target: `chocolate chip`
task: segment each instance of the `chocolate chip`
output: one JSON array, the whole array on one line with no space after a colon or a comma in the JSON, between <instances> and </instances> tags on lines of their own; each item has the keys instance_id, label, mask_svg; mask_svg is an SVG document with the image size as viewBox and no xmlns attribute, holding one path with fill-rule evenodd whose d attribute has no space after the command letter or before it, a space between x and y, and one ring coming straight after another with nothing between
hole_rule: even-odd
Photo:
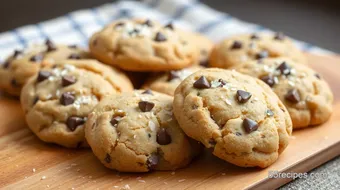
<instances>
[{"instance_id":1,"label":"chocolate chip","mask_svg":"<svg viewBox=\"0 0 340 190\"><path fill-rule=\"evenodd\" d=\"M277 70L279 70L282 75L290 75L291 68L285 61L281 63L276 69Z\"/></svg>"},{"instance_id":2,"label":"chocolate chip","mask_svg":"<svg viewBox=\"0 0 340 190\"><path fill-rule=\"evenodd\" d=\"M76 131L74 130L80 125L84 124L85 122L85 120L83 118L74 116L72 116L68 118L66 122L67 127L72 131Z\"/></svg>"},{"instance_id":3,"label":"chocolate chip","mask_svg":"<svg viewBox=\"0 0 340 190\"><path fill-rule=\"evenodd\" d=\"M74 59L78 60L82 58L81 57L79 54L73 53L67 58L70 59Z\"/></svg>"},{"instance_id":4,"label":"chocolate chip","mask_svg":"<svg viewBox=\"0 0 340 190\"><path fill-rule=\"evenodd\" d=\"M141 31L138 29L134 29L128 33L130 34L128 35L137 34Z\"/></svg>"},{"instance_id":5,"label":"chocolate chip","mask_svg":"<svg viewBox=\"0 0 340 190\"><path fill-rule=\"evenodd\" d=\"M241 136L243 135L239 132L234 133L237 135L235 136Z\"/></svg>"},{"instance_id":6,"label":"chocolate chip","mask_svg":"<svg viewBox=\"0 0 340 190\"><path fill-rule=\"evenodd\" d=\"M222 87L228 83L222 79L220 79L217 81L221 83L220 87Z\"/></svg>"},{"instance_id":7,"label":"chocolate chip","mask_svg":"<svg viewBox=\"0 0 340 190\"><path fill-rule=\"evenodd\" d=\"M216 144L216 141L212 138L210 139L209 140L209 144L213 146L217 145Z\"/></svg>"},{"instance_id":8,"label":"chocolate chip","mask_svg":"<svg viewBox=\"0 0 340 190\"><path fill-rule=\"evenodd\" d=\"M140 101L138 104L139 107L142 112L148 112L152 110L155 104L151 102L145 101Z\"/></svg>"},{"instance_id":9,"label":"chocolate chip","mask_svg":"<svg viewBox=\"0 0 340 190\"><path fill-rule=\"evenodd\" d=\"M116 126L121 119L123 117L117 116L113 116L115 117L112 117L110 122L112 126L116 127Z\"/></svg>"},{"instance_id":10,"label":"chocolate chip","mask_svg":"<svg viewBox=\"0 0 340 190\"><path fill-rule=\"evenodd\" d=\"M251 35L250 38L250 39L255 40L257 40L261 38L256 34L255 33Z\"/></svg>"},{"instance_id":11,"label":"chocolate chip","mask_svg":"<svg viewBox=\"0 0 340 190\"><path fill-rule=\"evenodd\" d=\"M19 87L21 85L14 79L11 80L11 85L14 87Z\"/></svg>"},{"instance_id":12,"label":"chocolate chip","mask_svg":"<svg viewBox=\"0 0 340 190\"><path fill-rule=\"evenodd\" d=\"M177 72L175 71L171 71L168 73L168 77L167 81L170 81L176 78L180 78Z\"/></svg>"},{"instance_id":13,"label":"chocolate chip","mask_svg":"<svg viewBox=\"0 0 340 190\"><path fill-rule=\"evenodd\" d=\"M238 41L234 41L231 47L229 48L233 50L237 49L241 49L242 47L242 42Z\"/></svg>"},{"instance_id":14,"label":"chocolate chip","mask_svg":"<svg viewBox=\"0 0 340 190\"><path fill-rule=\"evenodd\" d=\"M64 87L74 84L76 82L76 78L73 76L63 76L62 79L62 86Z\"/></svg>"},{"instance_id":15,"label":"chocolate chip","mask_svg":"<svg viewBox=\"0 0 340 190\"><path fill-rule=\"evenodd\" d=\"M43 60L44 56L42 53L40 53L36 55L33 55L30 59L31 62L39 62Z\"/></svg>"},{"instance_id":16,"label":"chocolate chip","mask_svg":"<svg viewBox=\"0 0 340 190\"><path fill-rule=\"evenodd\" d=\"M119 22L115 24L114 28L120 27L125 25L125 23L123 22Z\"/></svg>"},{"instance_id":17,"label":"chocolate chip","mask_svg":"<svg viewBox=\"0 0 340 190\"><path fill-rule=\"evenodd\" d=\"M2 65L4 69L7 69L9 67L11 62L9 61L11 60L7 60L4 64L3 62L3 65Z\"/></svg>"},{"instance_id":18,"label":"chocolate chip","mask_svg":"<svg viewBox=\"0 0 340 190\"><path fill-rule=\"evenodd\" d=\"M49 39L47 39L45 43L45 44L47 47L47 52L55 51L57 49L53 42Z\"/></svg>"},{"instance_id":19,"label":"chocolate chip","mask_svg":"<svg viewBox=\"0 0 340 190\"><path fill-rule=\"evenodd\" d=\"M148 25L146 26L152 27L153 25L152 21L150 21L149 19L147 20L142 24L144 25Z\"/></svg>"},{"instance_id":20,"label":"chocolate chip","mask_svg":"<svg viewBox=\"0 0 340 190\"><path fill-rule=\"evenodd\" d=\"M69 105L74 103L75 99L74 95L72 93L68 92L64 92L61 96L60 100L60 104L64 105L65 106Z\"/></svg>"},{"instance_id":21,"label":"chocolate chip","mask_svg":"<svg viewBox=\"0 0 340 190\"><path fill-rule=\"evenodd\" d=\"M157 154L151 154L149 158L147 160L147 166L149 170L153 170L156 169L157 165L158 165L159 159Z\"/></svg>"},{"instance_id":22,"label":"chocolate chip","mask_svg":"<svg viewBox=\"0 0 340 190\"><path fill-rule=\"evenodd\" d=\"M321 79L321 76L317 73L315 73L314 76L319 79Z\"/></svg>"},{"instance_id":23,"label":"chocolate chip","mask_svg":"<svg viewBox=\"0 0 340 190\"><path fill-rule=\"evenodd\" d=\"M148 137L151 138L151 134L149 133L148 132Z\"/></svg>"},{"instance_id":24,"label":"chocolate chip","mask_svg":"<svg viewBox=\"0 0 340 190\"><path fill-rule=\"evenodd\" d=\"M251 97L252 95L251 93L241 90L237 90L237 94L236 97L238 101L238 102L243 103L247 102Z\"/></svg>"},{"instance_id":25,"label":"chocolate chip","mask_svg":"<svg viewBox=\"0 0 340 190\"><path fill-rule=\"evenodd\" d=\"M285 39L285 35L283 33L279 32L275 34L274 37L275 40L280 40L281 41Z\"/></svg>"},{"instance_id":26,"label":"chocolate chip","mask_svg":"<svg viewBox=\"0 0 340 190\"><path fill-rule=\"evenodd\" d=\"M23 53L21 52L23 51L17 50L15 50L12 57L14 58L18 58L16 57L18 56Z\"/></svg>"},{"instance_id":27,"label":"chocolate chip","mask_svg":"<svg viewBox=\"0 0 340 190\"><path fill-rule=\"evenodd\" d=\"M162 42L167 40L165 36L160 32L157 32L157 33L154 40L158 42Z\"/></svg>"},{"instance_id":28,"label":"chocolate chip","mask_svg":"<svg viewBox=\"0 0 340 190\"><path fill-rule=\"evenodd\" d=\"M169 29L174 30L174 27L172 22L168 23L168 24L164 26L164 28L168 28Z\"/></svg>"},{"instance_id":29,"label":"chocolate chip","mask_svg":"<svg viewBox=\"0 0 340 190\"><path fill-rule=\"evenodd\" d=\"M274 114L272 110L269 109L267 110L266 111L267 116L272 117Z\"/></svg>"},{"instance_id":30,"label":"chocolate chip","mask_svg":"<svg viewBox=\"0 0 340 190\"><path fill-rule=\"evenodd\" d=\"M39 101L39 97L37 96L36 96L33 101L33 105L34 105Z\"/></svg>"},{"instance_id":31,"label":"chocolate chip","mask_svg":"<svg viewBox=\"0 0 340 190\"><path fill-rule=\"evenodd\" d=\"M201 60L199 64L200 66L207 67L209 66L209 60L207 59L203 60Z\"/></svg>"},{"instance_id":32,"label":"chocolate chip","mask_svg":"<svg viewBox=\"0 0 340 190\"><path fill-rule=\"evenodd\" d=\"M298 103L301 99L299 93L297 89L293 89L289 90L285 96L285 99L290 102L293 103Z\"/></svg>"},{"instance_id":33,"label":"chocolate chip","mask_svg":"<svg viewBox=\"0 0 340 190\"><path fill-rule=\"evenodd\" d=\"M50 72L46 71L39 71L37 79L37 82L41 82L49 78L52 74Z\"/></svg>"},{"instance_id":34,"label":"chocolate chip","mask_svg":"<svg viewBox=\"0 0 340 190\"><path fill-rule=\"evenodd\" d=\"M269 55L267 51L261 51L261 52L256 54L255 57L256 59L260 59L267 58Z\"/></svg>"},{"instance_id":35,"label":"chocolate chip","mask_svg":"<svg viewBox=\"0 0 340 190\"><path fill-rule=\"evenodd\" d=\"M105 162L109 164L110 162L111 164L111 156L108 154L106 154L106 156L104 160Z\"/></svg>"},{"instance_id":36,"label":"chocolate chip","mask_svg":"<svg viewBox=\"0 0 340 190\"><path fill-rule=\"evenodd\" d=\"M201 76L198 80L194 82L193 86L198 89L201 89L210 88L210 84L209 81L205 78L207 77Z\"/></svg>"},{"instance_id":37,"label":"chocolate chip","mask_svg":"<svg viewBox=\"0 0 340 190\"><path fill-rule=\"evenodd\" d=\"M171 137L168 133L165 128L161 128L157 133L157 143L161 145L167 145L171 143L172 141Z\"/></svg>"},{"instance_id":38,"label":"chocolate chip","mask_svg":"<svg viewBox=\"0 0 340 190\"><path fill-rule=\"evenodd\" d=\"M260 79L264 82L271 87L273 87L275 85L275 81L273 76L272 76L266 75L268 76L262 76Z\"/></svg>"},{"instance_id":39,"label":"chocolate chip","mask_svg":"<svg viewBox=\"0 0 340 190\"><path fill-rule=\"evenodd\" d=\"M244 129L247 133L250 133L257 130L258 129L258 125L257 122L256 122L253 120L247 118L246 117L243 121L242 125Z\"/></svg>"},{"instance_id":40,"label":"chocolate chip","mask_svg":"<svg viewBox=\"0 0 340 190\"><path fill-rule=\"evenodd\" d=\"M77 49L78 47L78 46L74 44L75 45L69 45L68 47L72 49Z\"/></svg>"},{"instance_id":41,"label":"chocolate chip","mask_svg":"<svg viewBox=\"0 0 340 190\"><path fill-rule=\"evenodd\" d=\"M142 93L142 94L146 94L153 95L152 91L149 89L148 89L143 92Z\"/></svg>"}]
</instances>

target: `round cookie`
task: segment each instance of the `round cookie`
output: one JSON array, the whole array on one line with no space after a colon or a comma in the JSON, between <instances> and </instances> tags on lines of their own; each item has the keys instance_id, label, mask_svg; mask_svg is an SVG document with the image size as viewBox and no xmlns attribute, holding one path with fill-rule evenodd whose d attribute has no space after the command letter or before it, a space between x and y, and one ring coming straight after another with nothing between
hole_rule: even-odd
<instances>
[{"instance_id":1,"label":"round cookie","mask_svg":"<svg viewBox=\"0 0 340 190\"><path fill-rule=\"evenodd\" d=\"M186 78L176 89L173 103L174 113L181 127L188 136L203 143L208 148L213 148L213 154L222 159L236 165L244 167L259 167L264 168L270 165L276 161L279 155L287 147L292 130L292 123L287 110L275 94L266 84L259 80L249 76L243 75L235 71L212 68L198 71Z\"/></svg>"},{"instance_id":2,"label":"round cookie","mask_svg":"<svg viewBox=\"0 0 340 190\"><path fill-rule=\"evenodd\" d=\"M304 65L298 64L287 58L272 58L270 59L266 59L259 63L255 61L233 67L232 68L239 72L261 79L271 87L285 105L292 119L294 129L298 128L307 127L311 125L316 125L321 124L327 121L331 115L332 109L333 95L330 88L326 82L321 78L319 74L312 69Z\"/></svg>"},{"instance_id":3,"label":"round cookie","mask_svg":"<svg viewBox=\"0 0 340 190\"><path fill-rule=\"evenodd\" d=\"M113 22L100 31L94 34L90 39L89 46L91 53L99 60L107 64L110 64L118 67L124 70L133 71L165 71L182 69L198 61L199 57L199 49L192 43L187 43L191 41L185 38L187 34L174 27L171 23L164 26L154 21L148 20L142 20L121 20Z\"/></svg>"},{"instance_id":4,"label":"round cookie","mask_svg":"<svg viewBox=\"0 0 340 190\"><path fill-rule=\"evenodd\" d=\"M221 42L214 47L210 56L209 64L213 67L225 68L229 68L240 64L246 63L249 61L260 60L265 58L288 57L294 60L298 63L304 64L306 63L306 59L302 52L294 45L291 39L287 37L280 33L272 34L265 34L261 33L259 34L246 34L236 35L226 39Z\"/></svg>"},{"instance_id":5,"label":"round cookie","mask_svg":"<svg viewBox=\"0 0 340 190\"><path fill-rule=\"evenodd\" d=\"M193 66L180 70L176 70L172 71L156 76L150 78L143 86L144 89L149 89L166 94L173 96L175 91L177 87L181 82L183 80L190 75L195 72L201 69L204 69L204 67L197 65L193 65Z\"/></svg>"},{"instance_id":6,"label":"round cookie","mask_svg":"<svg viewBox=\"0 0 340 190\"><path fill-rule=\"evenodd\" d=\"M94 153L97 157L106 167L124 172L147 172L153 170L174 170L188 165L191 161L200 151L201 145L197 142L188 138L181 129L173 116L172 109L172 97L148 90L143 92L139 90L132 93L128 93L116 94L108 97L101 101L90 115L86 123L85 133L86 138Z\"/></svg>"},{"instance_id":7,"label":"round cookie","mask_svg":"<svg viewBox=\"0 0 340 190\"><path fill-rule=\"evenodd\" d=\"M84 124L88 115L104 96L117 93L116 88L109 80L96 71L99 67L97 62L89 62L86 68L77 67L70 64L57 64L51 68L45 68L41 70L35 75L30 78L23 88L21 95L21 104L25 114L27 124L32 131L42 140L50 143L54 143L71 148L87 146L85 139L84 128ZM112 71L112 75L116 74Z\"/></svg>"},{"instance_id":8,"label":"round cookie","mask_svg":"<svg viewBox=\"0 0 340 190\"><path fill-rule=\"evenodd\" d=\"M10 94L15 96L19 96L23 86L30 77L37 73L42 66L47 65L53 63L57 61L68 59L76 59L89 58L89 54L76 46L56 45L51 42L48 39L44 45L38 45L30 47L24 51L14 51L13 55L8 58L0 67L0 89L1 89Z\"/></svg>"}]
</instances>

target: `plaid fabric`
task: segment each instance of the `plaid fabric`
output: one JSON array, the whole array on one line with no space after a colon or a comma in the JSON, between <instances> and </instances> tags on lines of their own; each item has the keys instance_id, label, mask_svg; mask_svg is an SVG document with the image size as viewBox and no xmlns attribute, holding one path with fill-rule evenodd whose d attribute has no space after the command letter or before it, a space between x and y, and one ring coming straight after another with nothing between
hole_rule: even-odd
<instances>
[{"instance_id":1,"label":"plaid fabric","mask_svg":"<svg viewBox=\"0 0 340 190\"><path fill-rule=\"evenodd\" d=\"M219 41L227 36L238 33L260 32L272 32L261 26L241 21L227 14L216 11L203 4L196 0L145 0L140 2L132 1L119 1L115 3L106 4L95 8L76 11L55 19L31 25L25 26L6 32L0 34L0 60L3 60L16 49L21 49L33 43L42 43L47 37L55 42L69 44L77 44L86 47L88 39L92 34L100 29L106 24L116 19L123 18L139 17L157 20L164 23L172 21L178 26L183 28L197 31L203 33L215 41ZM297 45L303 50L315 53L324 54L331 54L332 52L322 49L300 41L296 41Z\"/></svg>"}]
</instances>

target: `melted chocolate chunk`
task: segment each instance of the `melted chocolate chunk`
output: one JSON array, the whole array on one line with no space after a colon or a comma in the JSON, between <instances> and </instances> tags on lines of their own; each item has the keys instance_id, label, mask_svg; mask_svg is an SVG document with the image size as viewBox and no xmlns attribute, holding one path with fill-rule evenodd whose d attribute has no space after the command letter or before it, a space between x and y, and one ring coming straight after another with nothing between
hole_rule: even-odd
<instances>
[{"instance_id":1,"label":"melted chocolate chunk","mask_svg":"<svg viewBox=\"0 0 340 190\"><path fill-rule=\"evenodd\" d=\"M237 90L236 97L238 101L238 102L243 103L247 102L251 97L252 95L251 93L241 90Z\"/></svg>"},{"instance_id":2,"label":"melted chocolate chunk","mask_svg":"<svg viewBox=\"0 0 340 190\"><path fill-rule=\"evenodd\" d=\"M171 137L168 133L165 128L161 128L157 133L157 143L161 145L167 145L171 143L172 141Z\"/></svg>"},{"instance_id":3,"label":"melted chocolate chunk","mask_svg":"<svg viewBox=\"0 0 340 190\"><path fill-rule=\"evenodd\" d=\"M54 51L57 49L54 43L49 39L47 39L45 43L46 47L47 45L47 50L45 51L49 52Z\"/></svg>"},{"instance_id":4,"label":"melted chocolate chunk","mask_svg":"<svg viewBox=\"0 0 340 190\"><path fill-rule=\"evenodd\" d=\"M275 85L275 81L273 76L268 76L270 75L266 76L262 76L260 79L264 82L271 87L273 87Z\"/></svg>"},{"instance_id":5,"label":"melted chocolate chunk","mask_svg":"<svg viewBox=\"0 0 340 190\"><path fill-rule=\"evenodd\" d=\"M83 125L85 122L85 120L83 118L74 116L72 116L68 118L66 122L67 127L72 131L75 131L76 129L79 125Z\"/></svg>"},{"instance_id":6,"label":"melted chocolate chunk","mask_svg":"<svg viewBox=\"0 0 340 190\"><path fill-rule=\"evenodd\" d=\"M170 81L176 78L180 78L177 72L175 71L171 71L168 73L168 77L167 81Z\"/></svg>"},{"instance_id":7,"label":"melted chocolate chunk","mask_svg":"<svg viewBox=\"0 0 340 190\"><path fill-rule=\"evenodd\" d=\"M243 121L242 125L244 129L247 133L250 133L257 130L258 128L258 123L253 120L247 118L246 117Z\"/></svg>"},{"instance_id":8,"label":"melted chocolate chunk","mask_svg":"<svg viewBox=\"0 0 340 190\"><path fill-rule=\"evenodd\" d=\"M41 82L47 79L51 76L52 76L52 73L51 73L47 71L39 71L37 79L37 82Z\"/></svg>"},{"instance_id":9,"label":"melted chocolate chunk","mask_svg":"<svg viewBox=\"0 0 340 190\"><path fill-rule=\"evenodd\" d=\"M285 61L281 63L276 69L277 70L279 70L282 75L290 75L291 71L291 68Z\"/></svg>"},{"instance_id":10,"label":"melted chocolate chunk","mask_svg":"<svg viewBox=\"0 0 340 190\"><path fill-rule=\"evenodd\" d=\"M231 47L230 48L231 50L240 49L242 48L242 42L238 41L234 41Z\"/></svg>"},{"instance_id":11,"label":"melted chocolate chunk","mask_svg":"<svg viewBox=\"0 0 340 190\"><path fill-rule=\"evenodd\" d=\"M293 103L297 103L301 100L300 95L297 89L293 89L289 90L285 96L285 99L290 102Z\"/></svg>"},{"instance_id":12,"label":"melted chocolate chunk","mask_svg":"<svg viewBox=\"0 0 340 190\"><path fill-rule=\"evenodd\" d=\"M152 91L149 89L148 89L143 92L142 93L142 94L146 94L153 95Z\"/></svg>"},{"instance_id":13,"label":"melted chocolate chunk","mask_svg":"<svg viewBox=\"0 0 340 190\"><path fill-rule=\"evenodd\" d=\"M65 106L69 105L74 103L75 99L74 95L72 93L68 92L64 92L61 96L60 100L60 104L64 105Z\"/></svg>"},{"instance_id":14,"label":"melted chocolate chunk","mask_svg":"<svg viewBox=\"0 0 340 190\"><path fill-rule=\"evenodd\" d=\"M64 87L74 84L76 82L76 78L73 76L63 76L62 79L62 86Z\"/></svg>"},{"instance_id":15,"label":"melted chocolate chunk","mask_svg":"<svg viewBox=\"0 0 340 190\"><path fill-rule=\"evenodd\" d=\"M154 103L146 101L140 101L138 104L139 107L142 112L148 112L152 110L155 105Z\"/></svg>"},{"instance_id":16,"label":"melted chocolate chunk","mask_svg":"<svg viewBox=\"0 0 340 190\"><path fill-rule=\"evenodd\" d=\"M198 80L194 82L193 86L198 89L203 89L210 88L210 84L208 80L205 78L207 77L201 76Z\"/></svg>"},{"instance_id":17,"label":"melted chocolate chunk","mask_svg":"<svg viewBox=\"0 0 340 190\"><path fill-rule=\"evenodd\" d=\"M157 32L157 33L154 39L156 42L163 42L167 40L168 39L164 36L165 35L160 32Z\"/></svg>"}]
</instances>

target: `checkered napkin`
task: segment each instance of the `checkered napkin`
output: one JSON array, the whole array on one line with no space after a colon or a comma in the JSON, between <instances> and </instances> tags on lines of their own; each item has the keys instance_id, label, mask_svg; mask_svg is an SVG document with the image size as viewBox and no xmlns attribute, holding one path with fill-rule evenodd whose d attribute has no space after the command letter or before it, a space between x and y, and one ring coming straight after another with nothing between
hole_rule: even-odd
<instances>
[{"instance_id":1,"label":"checkered napkin","mask_svg":"<svg viewBox=\"0 0 340 190\"><path fill-rule=\"evenodd\" d=\"M229 15L212 9L196 0L144 0L140 2L134 1L120 1L103 5L95 8L76 11L55 19L31 25L25 26L6 32L0 34L0 60L3 60L16 49L21 49L31 44L43 42L46 38L50 38L53 42L69 44L77 44L86 47L89 37L95 32L99 30L108 23L116 19L123 18L131 18L135 17L148 18L158 20L163 23L173 21L176 26L191 30L197 31L204 34L213 40L218 41L230 35L238 33L265 32L273 32L261 26L241 21ZM305 51L322 54L331 54L332 52L322 49L300 41L296 41L296 44Z\"/></svg>"}]
</instances>

